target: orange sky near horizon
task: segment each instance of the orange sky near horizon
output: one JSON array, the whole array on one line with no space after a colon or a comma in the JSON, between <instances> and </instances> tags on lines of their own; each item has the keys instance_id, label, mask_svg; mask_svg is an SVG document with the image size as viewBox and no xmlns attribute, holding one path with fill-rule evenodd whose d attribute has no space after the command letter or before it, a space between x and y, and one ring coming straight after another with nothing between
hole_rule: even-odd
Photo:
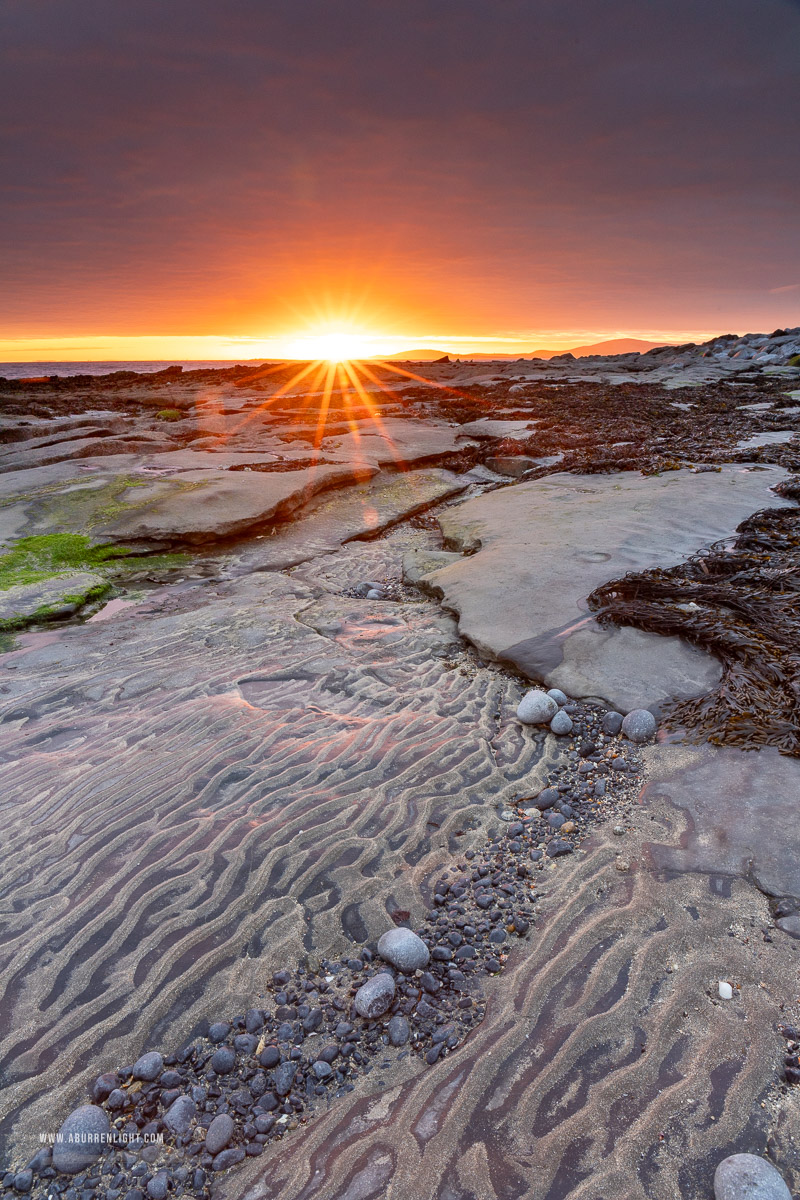
<instances>
[{"instance_id":1,"label":"orange sky near horizon","mask_svg":"<svg viewBox=\"0 0 800 1200\"><path fill-rule=\"evenodd\" d=\"M800 167L793 147L793 115L800 103L798 0L716 0L645 6L617 0L590 9L580 0L444 0L364 1L243 0L226 7L193 0L138 0L134 8L92 0L9 1L0 56L0 152L11 167L0 184L0 361L308 357L320 336L347 335L356 357L423 348L520 354L623 337L679 342L800 324Z\"/></svg>"}]
</instances>

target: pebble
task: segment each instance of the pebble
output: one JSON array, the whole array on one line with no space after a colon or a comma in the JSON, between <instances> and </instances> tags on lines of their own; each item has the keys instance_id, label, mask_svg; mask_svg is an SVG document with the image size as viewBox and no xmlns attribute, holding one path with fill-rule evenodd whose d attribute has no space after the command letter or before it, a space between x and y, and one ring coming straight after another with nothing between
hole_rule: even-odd
<instances>
[{"instance_id":1,"label":"pebble","mask_svg":"<svg viewBox=\"0 0 800 1200\"><path fill-rule=\"evenodd\" d=\"M179 1135L187 1132L197 1109L194 1102L188 1095L181 1095L176 1098L164 1115L164 1124L174 1133Z\"/></svg>"},{"instance_id":2,"label":"pebble","mask_svg":"<svg viewBox=\"0 0 800 1200\"><path fill-rule=\"evenodd\" d=\"M715 1200L792 1200L790 1191L778 1170L769 1162L755 1155L743 1153L730 1156L721 1161L716 1169L713 1183Z\"/></svg>"},{"instance_id":3,"label":"pebble","mask_svg":"<svg viewBox=\"0 0 800 1200\"><path fill-rule=\"evenodd\" d=\"M222 1042L228 1036L231 1028L229 1024L224 1022L215 1022L210 1026L208 1034L209 1040L215 1043Z\"/></svg>"},{"instance_id":4,"label":"pebble","mask_svg":"<svg viewBox=\"0 0 800 1200\"><path fill-rule=\"evenodd\" d=\"M109 1072L101 1075L96 1079L92 1087L91 1092L92 1099L97 1103L103 1103L114 1090L118 1088L120 1081L118 1075L114 1072Z\"/></svg>"},{"instance_id":5,"label":"pebble","mask_svg":"<svg viewBox=\"0 0 800 1200\"><path fill-rule=\"evenodd\" d=\"M236 1062L236 1055L229 1047L220 1047L212 1056L210 1062L211 1068L218 1074L228 1074L235 1068Z\"/></svg>"},{"instance_id":6,"label":"pebble","mask_svg":"<svg viewBox=\"0 0 800 1200\"><path fill-rule=\"evenodd\" d=\"M262 1066L269 1069L277 1066L280 1062L280 1052L276 1046L269 1046L264 1049L259 1057L259 1061Z\"/></svg>"},{"instance_id":7,"label":"pebble","mask_svg":"<svg viewBox=\"0 0 800 1200\"><path fill-rule=\"evenodd\" d=\"M225 1112L214 1117L207 1130L204 1145L205 1151L214 1156L227 1147L234 1135L235 1125L231 1116Z\"/></svg>"},{"instance_id":8,"label":"pebble","mask_svg":"<svg viewBox=\"0 0 800 1200\"><path fill-rule=\"evenodd\" d=\"M215 1172L223 1171L243 1160L245 1156L245 1150L240 1147L231 1147L221 1152L214 1158L212 1166Z\"/></svg>"},{"instance_id":9,"label":"pebble","mask_svg":"<svg viewBox=\"0 0 800 1200\"><path fill-rule=\"evenodd\" d=\"M657 723L653 714L646 709L635 709L628 713L622 721L621 730L624 736L636 743L644 743L655 735L657 728Z\"/></svg>"},{"instance_id":10,"label":"pebble","mask_svg":"<svg viewBox=\"0 0 800 1200\"><path fill-rule=\"evenodd\" d=\"M355 994L354 1005L359 1015L367 1019L372 1019L382 1015L386 1012L393 1002L395 994L395 983L393 977L385 971L374 976L361 986Z\"/></svg>"},{"instance_id":11,"label":"pebble","mask_svg":"<svg viewBox=\"0 0 800 1200\"><path fill-rule=\"evenodd\" d=\"M13 1185L16 1191L22 1193L26 1193L31 1190L33 1179L33 1171L29 1168L19 1172L15 1175Z\"/></svg>"},{"instance_id":12,"label":"pebble","mask_svg":"<svg viewBox=\"0 0 800 1200\"><path fill-rule=\"evenodd\" d=\"M545 692L539 689L532 689L525 694L518 706L516 712L517 717L523 724L548 724L558 711L558 706L555 700Z\"/></svg>"},{"instance_id":13,"label":"pebble","mask_svg":"<svg viewBox=\"0 0 800 1200\"><path fill-rule=\"evenodd\" d=\"M400 1015L396 1015L388 1022L387 1029L388 1037L392 1046L399 1047L405 1045L410 1040L410 1027L406 1018Z\"/></svg>"},{"instance_id":14,"label":"pebble","mask_svg":"<svg viewBox=\"0 0 800 1200\"><path fill-rule=\"evenodd\" d=\"M169 1180L168 1173L164 1170L156 1173L148 1183L146 1188L148 1197L152 1200L166 1200Z\"/></svg>"},{"instance_id":15,"label":"pebble","mask_svg":"<svg viewBox=\"0 0 800 1200\"><path fill-rule=\"evenodd\" d=\"M552 688L547 690L546 694L556 702L560 706L564 705L568 703L568 697L560 689Z\"/></svg>"},{"instance_id":16,"label":"pebble","mask_svg":"<svg viewBox=\"0 0 800 1200\"><path fill-rule=\"evenodd\" d=\"M108 1143L110 1131L110 1124L107 1114L96 1105L84 1105L72 1111L66 1119L58 1132L57 1140L53 1148L52 1164L56 1170L68 1174L76 1174L89 1166L99 1158Z\"/></svg>"},{"instance_id":17,"label":"pebble","mask_svg":"<svg viewBox=\"0 0 800 1200\"><path fill-rule=\"evenodd\" d=\"M152 1082L160 1075L163 1070L164 1065L163 1058L160 1053L153 1051L143 1055L135 1062L132 1073L134 1079L148 1082Z\"/></svg>"},{"instance_id":18,"label":"pebble","mask_svg":"<svg viewBox=\"0 0 800 1200\"><path fill-rule=\"evenodd\" d=\"M245 1026L247 1033L252 1034L258 1033L263 1027L264 1023L264 1016L260 1009L249 1009L245 1018Z\"/></svg>"},{"instance_id":19,"label":"pebble","mask_svg":"<svg viewBox=\"0 0 800 1200\"><path fill-rule=\"evenodd\" d=\"M558 839L554 839L547 847L546 852L547 856L553 858L572 853L573 847L571 843Z\"/></svg>"},{"instance_id":20,"label":"pebble","mask_svg":"<svg viewBox=\"0 0 800 1200\"><path fill-rule=\"evenodd\" d=\"M776 924L779 929L793 937L800 939L800 914L794 913L777 920Z\"/></svg>"},{"instance_id":21,"label":"pebble","mask_svg":"<svg viewBox=\"0 0 800 1200\"><path fill-rule=\"evenodd\" d=\"M278 1096L286 1096L290 1092L295 1080L296 1074L296 1064L290 1061L281 1064L274 1072L274 1080L275 1090Z\"/></svg>"},{"instance_id":22,"label":"pebble","mask_svg":"<svg viewBox=\"0 0 800 1200\"><path fill-rule=\"evenodd\" d=\"M724 1000L729 1000L733 998L733 989L729 982L721 980L718 984L718 993L720 998Z\"/></svg>"},{"instance_id":23,"label":"pebble","mask_svg":"<svg viewBox=\"0 0 800 1200\"><path fill-rule=\"evenodd\" d=\"M534 802L535 807L543 811L552 807L560 801L560 794L557 789L549 787L541 791Z\"/></svg>"},{"instance_id":24,"label":"pebble","mask_svg":"<svg viewBox=\"0 0 800 1200\"><path fill-rule=\"evenodd\" d=\"M572 732L573 728L573 723L569 715L562 710L559 710L550 722L550 731L559 736L565 736Z\"/></svg>"},{"instance_id":25,"label":"pebble","mask_svg":"<svg viewBox=\"0 0 800 1200\"><path fill-rule=\"evenodd\" d=\"M379 940L377 946L378 954L396 968L407 973L426 967L430 959L429 950L420 937L411 930L403 927L397 927L384 933Z\"/></svg>"},{"instance_id":26,"label":"pebble","mask_svg":"<svg viewBox=\"0 0 800 1200\"><path fill-rule=\"evenodd\" d=\"M623 715L613 710L605 713L602 719L601 724L603 731L608 734L613 736L619 733L623 724Z\"/></svg>"}]
</instances>

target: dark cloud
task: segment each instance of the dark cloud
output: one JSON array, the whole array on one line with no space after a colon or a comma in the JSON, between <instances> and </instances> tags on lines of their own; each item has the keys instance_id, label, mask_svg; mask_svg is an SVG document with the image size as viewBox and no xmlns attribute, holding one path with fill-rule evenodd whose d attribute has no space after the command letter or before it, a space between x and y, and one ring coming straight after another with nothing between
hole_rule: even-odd
<instances>
[{"instance_id":1,"label":"dark cloud","mask_svg":"<svg viewBox=\"0 0 800 1200\"><path fill-rule=\"evenodd\" d=\"M615 310L601 325L625 323L648 302L656 324L684 304L685 324L737 310L799 303L795 293L778 291L797 277L799 168L795 142L799 104L800 5L783 0L603 0L336 0L212 0L5 0L0 81L0 152L6 167L0 212L6 279L0 303L4 329L78 332L103 326L114 331L254 332L273 311L263 293L298 288L303 277L334 279L380 266L432 318L452 304L454 316L500 326L542 324L542 314Z\"/></svg>"}]
</instances>

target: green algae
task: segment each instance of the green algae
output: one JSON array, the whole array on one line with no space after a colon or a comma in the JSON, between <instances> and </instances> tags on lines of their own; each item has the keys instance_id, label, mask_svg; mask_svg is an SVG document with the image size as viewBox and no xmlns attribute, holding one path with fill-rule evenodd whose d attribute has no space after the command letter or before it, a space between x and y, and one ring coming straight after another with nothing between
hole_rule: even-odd
<instances>
[{"instance_id":1,"label":"green algae","mask_svg":"<svg viewBox=\"0 0 800 1200\"><path fill-rule=\"evenodd\" d=\"M108 566L116 559L129 556L132 552L129 548L106 545L93 545L87 536L69 533L28 536L21 539L8 551L0 557L0 591L19 585L38 583L59 575L84 569L97 570Z\"/></svg>"},{"instance_id":2,"label":"green algae","mask_svg":"<svg viewBox=\"0 0 800 1200\"><path fill-rule=\"evenodd\" d=\"M33 584L81 570L112 574L127 573L144 569L150 572L164 572L184 567L191 556L180 552L151 555L138 554L132 548L107 544L94 545L86 535L70 533L35 535L20 539L12 548L0 557L0 592L18 585ZM72 597L64 597L67 603Z\"/></svg>"}]
</instances>

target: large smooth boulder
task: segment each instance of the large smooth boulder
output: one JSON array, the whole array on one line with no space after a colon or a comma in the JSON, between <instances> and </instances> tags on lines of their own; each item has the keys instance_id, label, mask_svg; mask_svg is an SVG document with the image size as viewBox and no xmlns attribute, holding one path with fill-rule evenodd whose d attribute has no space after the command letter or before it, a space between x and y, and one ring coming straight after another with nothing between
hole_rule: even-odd
<instances>
[{"instance_id":1,"label":"large smooth boulder","mask_svg":"<svg viewBox=\"0 0 800 1200\"><path fill-rule=\"evenodd\" d=\"M752 1154L742 1153L727 1157L717 1166L714 1177L714 1192L715 1200L792 1200L790 1191L777 1168L764 1159Z\"/></svg>"},{"instance_id":2,"label":"large smooth boulder","mask_svg":"<svg viewBox=\"0 0 800 1200\"><path fill-rule=\"evenodd\" d=\"M624 718L621 725L621 730L624 736L635 743L643 743L654 737L657 729L656 719L648 709L635 709L628 713Z\"/></svg>"},{"instance_id":3,"label":"large smooth boulder","mask_svg":"<svg viewBox=\"0 0 800 1200\"><path fill-rule=\"evenodd\" d=\"M517 717L523 724L548 724L554 717L558 710L558 703L545 692L539 689L532 689L525 694L518 706L516 712Z\"/></svg>"},{"instance_id":4,"label":"large smooth boulder","mask_svg":"<svg viewBox=\"0 0 800 1200\"><path fill-rule=\"evenodd\" d=\"M164 1064L162 1055L154 1051L142 1055L135 1063L133 1067L133 1077L135 1080L148 1081L154 1081L162 1071Z\"/></svg>"},{"instance_id":5,"label":"large smooth boulder","mask_svg":"<svg viewBox=\"0 0 800 1200\"><path fill-rule=\"evenodd\" d=\"M53 1150L52 1165L57 1171L68 1174L76 1174L86 1169L99 1158L111 1139L109 1118L103 1110L95 1105L88 1104L79 1107L68 1116L58 1132Z\"/></svg>"},{"instance_id":6,"label":"large smooth boulder","mask_svg":"<svg viewBox=\"0 0 800 1200\"><path fill-rule=\"evenodd\" d=\"M430 958L429 950L420 937L408 928L394 928L383 934L377 944L378 954L396 968L404 972L409 973L427 966Z\"/></svg>"}]
</instances>

